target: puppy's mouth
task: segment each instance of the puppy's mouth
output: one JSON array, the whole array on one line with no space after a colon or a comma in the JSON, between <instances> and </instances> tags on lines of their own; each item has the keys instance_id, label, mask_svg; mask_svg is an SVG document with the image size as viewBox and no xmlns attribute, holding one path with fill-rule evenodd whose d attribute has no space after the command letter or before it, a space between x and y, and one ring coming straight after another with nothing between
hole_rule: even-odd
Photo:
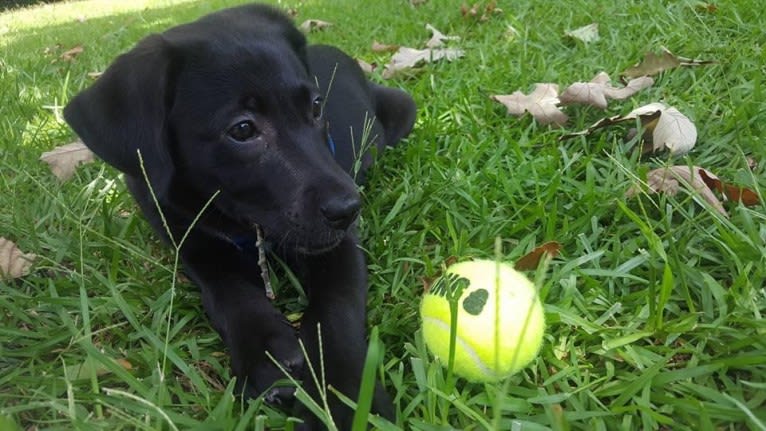
<instances>
[{"instance_id":1,"label":"puppy's mouth","mask_svg":"<svg viewBox=\"0 0 766 431\"><path fill-rule=\"evenodd\" d=\"M267 227L256 223L250 223L252 229L255 233L260 228L265 240L265 241L273 247L287 251L291 250L303 255L319 255L330 251L337 247L347 235L347 230L333 230L321 232L311 231L299 226L294 226L280 234L275 232Z\"/></svg>"},{"instance_id":2,"label":"puppy's mouth","mask_svg":"<svg viewBox=\"0 0 766 431\"><path fill-rule=\"evenodd\" d=\"M323 254L332 250L338 246L346 235L346 231L338 231L328 236L326 234L321 238L313 238L309 241L296 244L296 251L305 255L316 255Z\"/></svg>"}]
</instances>

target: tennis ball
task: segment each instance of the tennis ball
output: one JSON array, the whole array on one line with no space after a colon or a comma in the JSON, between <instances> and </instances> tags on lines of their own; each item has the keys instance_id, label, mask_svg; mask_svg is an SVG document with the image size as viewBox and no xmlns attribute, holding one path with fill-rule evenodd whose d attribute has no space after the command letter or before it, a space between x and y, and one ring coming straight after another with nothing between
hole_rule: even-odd
<instances>
[{"instance_id":1,"label":"tennis ball","mask_svg":"<svg viewBox=\"0 0 766 431\"><path fill-rule=\"evenodd\" d=\"M423 326L423 335L429 350L447 366L449 358L451 315L448 298L460 293L457 303L457 322L455 354L453 368L454 373L472 381L481 382L492 382L514 374L529 364L537 355L542 343L545 325L543 308L534 285L529 279L508 265L489 260L475 260L455 264L449 267L444 275L434 283L424 297L420 309Z\"/></svg>"}]
</instances>

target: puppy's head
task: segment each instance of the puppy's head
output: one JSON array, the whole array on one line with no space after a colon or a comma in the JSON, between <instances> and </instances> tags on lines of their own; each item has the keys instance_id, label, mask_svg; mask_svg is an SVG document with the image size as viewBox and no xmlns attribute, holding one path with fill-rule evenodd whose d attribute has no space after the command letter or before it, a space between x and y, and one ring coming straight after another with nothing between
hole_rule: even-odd
<instances>
[{"instance_id":1,"label":"puppy's head","mask_svg":"<svg viewBox=\"0 0 766 431\"><path fill-rule=\"evenodd\" d=\"M337 245L358 213L360 201L354 182L333 160L322 113L322 98L306 69L305 40L285 16L269 7L249 6L223 11L143 40L134 49L118 58L92 86L74 98L65 109L64 116L86 145L107 162L140 181L144 178L140 161L161 204L192 213L201 209L188 204L202 202L218 191L212 210L217 216L216 228L231 236L246 234L258 223L273 242L307 253L317 253Z\"/></svg>"}]
</instances>

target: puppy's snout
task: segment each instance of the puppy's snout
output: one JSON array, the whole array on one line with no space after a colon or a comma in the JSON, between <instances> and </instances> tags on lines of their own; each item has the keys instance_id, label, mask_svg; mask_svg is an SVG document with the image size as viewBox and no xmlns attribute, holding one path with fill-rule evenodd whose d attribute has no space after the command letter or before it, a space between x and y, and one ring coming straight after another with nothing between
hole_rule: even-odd
<instances>
[{"instance_id":1,"label":"puppy's snout","mask_svg":"<svg viewBox=\"0 0 766 431\"><path fill-rule=\"evenodd\" d=\"M333 228L340 230L344 230L350 226L358 216L361 205L361 200L357 195L349 196L332 199L321 205L320 210L327 224Z\"/></svg>"}]
</instances>

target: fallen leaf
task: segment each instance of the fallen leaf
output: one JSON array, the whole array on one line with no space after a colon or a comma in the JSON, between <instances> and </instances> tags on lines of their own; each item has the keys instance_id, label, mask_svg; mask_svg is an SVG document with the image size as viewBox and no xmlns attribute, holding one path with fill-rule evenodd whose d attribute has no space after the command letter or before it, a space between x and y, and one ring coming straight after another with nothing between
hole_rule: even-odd
<instances>
[{"instance_id":1,"label":"fallen leaf","mask_svg":"<svg viewBox=\"0 0 766 431\"><path fill-rule=\"evenodd\" d=\"M662 47L662 53L658 55L651 51L646 53L643 60L635 65L625 70L622 75L628 78L634 78L642 76L651 76L667 70L681 66L700 66L714 64L716 61L706 60L695 60L683 57L676 56L666 48Z\"/></svg>"},{"instance_id":2,"label":"fallen leaf","mask_svg":"<svg viewBox=\"0 0 766 431\"><path fill-rule=\"evenodd\" d=\"M716 4L710 3L700 2L695 5L696 10L712 14L717 12L718 8Z\"/></svg>"},{"instance_id":3,"label":"fallen leaf","mask_svg":"<svg viewBox=\"0 0 766 431\"><path fill-rule=\"evenodd\" d=\"M726 200L737 202L741 201L744 206L753 206L759 204L760 200L757 193L747 188L735 186L733 185L724 183L717 177L709 175L709 171L702 169L699 172L702 179L708 187L722 194Z\"/></svg>"},{"instance_id":4,"label":"fallen leaf","mask_svg":"<svg viewBox=\"0 0 766 431\"><path fill-rule=\"evenodd\" d=\"M364 60L358 59L357 58L357 62L362 70L366 73L372 73L377 67L377 65L373 63L373 64L365 62Z\"/></svg>"},{"instance_id":5,"label":"fallen leaf","mask_svg":"<svg viewBox=\"0 0 766 431\"><path fill-rule=\"evenodd\" d=\"M652 151L658 151L664 149L668 149L672 155L676 156L688 153L696 144L697 134L696 126L683 114L674 107L668 107L661 103L656 103L635 109L629 115L643 115L655 111L659 108L661 115L656 121L645 125L647 131L652 130Z\"/></svg>"},{"instance_id":6,"label":"fallen leaf","mask_svg":"<svg viewBox=\"0 0 766 431\"><path fill-rule=\"evenodd\" d=\"M82 45L78 45L66 51L65 51L60 55L60 59L64 60L65 61L72 61L84 51L84 49Z\"/></svg>"},{"instance_id":7,"label":"fallen leaf","mask_svg":"<svg viewBox=\"0 0 766 431\"><path fill-rule=\"evenodd\" d=\"M534 118L542 124L553 124L561 127L569 118L559 109L558 84L542 83L537 83L532 93L525 95L521 91L517 91L509 95L495 95L489 96L494 100L504 105L508 109L508 113L515 116L522 116L525 112L529 112Z\"/></svg>"},{"instance_id":8,"label":"fallen leaf","mask_svg":"<svg viewBox=\"0 0 766 431\"><path fill-rule=\"evenodd\" d=\"M657 107L655 110L646 110L646 112L638 113L635 110L627 115L616 115L611 117L607 117L600 120L583 130L562 135L559 139L561 141L573 138L579 136L588 136L597 130L603 128L629 121L633 121L640 119L642 126L650 123L658 118L661 113L661 108ZM647 105L644 107L648 107L651 105Z\"/></svg>"},{"instance_id":9,"label":"fallen leaf","mask_svg":"<svg viewBox=\"0 0 766 431\"><path fill-rule=\"evenodd\" d=\"M435 282L440 279L445 271L450 267L455 264L459 261L458 256L450 255L444 259L440 266L441 266L442 270L431 276L423 276L419 277L420 280L423 286L424 293L428 293Z\"/></svg>"},{"instance_id":10,"label":"fallen leaf","mask_svg":"<svg viewBox=\"0 0 766 431\"><path fill-rule=\"evenodd\" d=\"M631 96L637 92L653 85L654 81L651 77L641 77L631 80L626 86L619 88L612 87L609 76L604 72L600 72L589 82L578 82L571 85L564 90L559 98L562 104L577 104L575 103L587 104L601 109L605 109L608 103L607 99L624 100Z\"/></svg>"},{"instance_id":11,"label":"fallen leaf","mask_svg":"<svg viewBox=\"0 0 766 431\"><path fill-rule=\"evenodd\" d=\"M515 262L514 268L520 271L537 269L541 260L545 256L556 257L559 253L562 247L561 244L555 241L549 241L537 247Z\"/></svg>"},{"instance_id":12,"label":"fallen leaf","mask_svg":"<svg viewBox=\"0 0 766 431\"><path fill-rule=\"evenodd\" d=\"M103 73L103 71L98 71L96 72L89 72L88 71L87 76L92 79L96 79L100 77Z\"/></svg>"},{"instance_id":13,"label":"fallen leaf","mask_svg":"<svg viewBox=\"0 0 766 431\"><path fill-rule=\"evenodd\" d=\"M432 32L432 36L430 40L426 42L426 47L431 48L438 48L443 46L446 41L457 40L461 38L458 36L448 36L442 33L430 24L426 24L425 28Z\"/></svg>"},{"instance_id":14,"label":"fallen leaf","mask_svg":"<svg viewBox=\"0 0 766 431\"><path fill-rule=\"evenodd\" d=\"M459 259L456 255L451 255L444 259L443 265L445 269L450 267L455 264L458 263Z\"/></svg>"},{"instance_id":15,"label":"fallen leaf","mask_svg":"<svg viewBox=\"0 0 766 431\"><path fill-rule=\"evenodd\" d=\"M451 61L464 56L464 51L459 49L445 48L420 50L406 47L400 47L398 51L393 55L390 61L386 66L382 75L384 79L389 79L393 77L398 73L408 69L411 69L420 64L424 63L433 62L444 59L444 60Z\"/></svg>"},{"instance_id":16,"label":"fallen leaf","mask_svg":"<svg viewBox=\"0 0 766 431\"><path fill-rule=\"evenodd\" d=\"M496 0L491 0L486 4L485 8L485 12L488 13L502 13L502 9L498 8Z\"/></svg>"},{"instance_id":17,"label":"fallen leaf","mask_svg":"<svg viewBox=\"0 0 766 431\"><path fill-rule=\"evenodd\" d=\"M724 216L729 217L721 202L715 195L712 190L702 179L703 171L709 178L718 178L709 171L697 166L693 167L678 165L668 167L660 168L650 171L647 175L647 184L649 193L663 193L673 196L677 194L681 188L681 186L697 193L717 211ZM636 195L641 191L640 187L633 186L626 192L625 196L629 198Z\"/></svg>"},{"instance_id":18,"label":"fallen leaf","mask_svg":"<svg viewBox=\"0 0 766 431\"><path fill-rule=\"evenodd\" d=\"M416 7L426 3L429 0L410 0L410 3L411 5Z\"/></svg>"},{"instance_id":19,"label":"fallen leaf","mask_svg":"<svg viewBox=\"0 0 766 431\"><path fill-rule=\"evenodd\" d=\"M78 165L92 162L94 159L94 154L79 140L72 143L58 147L49 152L45 152L41 155L40 160L48 164L54 175L61 181L65 181L72 177Z\"/></svg>"},{"instance_id":20,"label":"fallen leaf","mask_svg":"<svg viewBox=\"0 0 766 431\"><path fill-rule=\"evenodd\" d=\"M333 25L332 23L320 20L312 19L306 19L298 28L304 33L309 33L323 30Z\"/></svg>"},{"instance_id":21,"label":"fallen leaf","mask_svg":"<svg viewBox=\"0 0 766 431\"><path fill-rule=\"evenodd\" d=\"M394 52L398 50L400 46L398 45L383 44L376 41L373 41L371 48L373 52Z\"/></svg>"},{"instance_id":22,"label":"fallen leaf","mask_svg":"<svg viewBox=\"0 0 766 431\"><path fill-rule=\"evenodd\" d=\"M37 255L30 253L24 253L19 249L15 243L3 237L0 237L0 279L14 279L22 277L28 274L32 264Z\"/></svg>"},{"instance_id":23,"label":"fallen leaf","mask_svg":"<svg viewBox=\"0 0 766 431\"><path fill-rule=\"evenodd\" d=\"M635 109L626 115L619 115L605 118L598 121L584 130L563 135L558 140L563 141L578 136L588 136L599 129L628 121L640 120L645 132L644 136L651 136L651 144L649 151L656 151L668 149L672 155L676 156L685 154L693 148L696 143L697 133L695 125L683 114L673 107L669 107L661 103L652 103Z\"/></svg>"},{"instance_id":24,"label":"fallen leaf","mask_svg":"<svg viewBox=\"0 0 766 431\"><path fill-rule=\"evenodd\" d=\"M574 39L579 40L586 44L598 41L599 39L598 27L598 23L594 23L572 30L565 32L565 35Z\"/></svg>"},{"instance_id":25,"label":"fallen leaf","mask_svg":"<svg viewBox=\"0 0 766 431\"><path fill-rule=\"evenodd\" d=\"M421 282L423 287L423 293L428 293L436 280L438 279L438 276L428 277L423 276L419 278Z\"/></svg>"},{"instance_id":26,"label":"fallen leaf","mask_svg":"<svg viewBox=\"0 0 766 431\"><path fill-rule=\"evenodd\" d=\"M481 22L487 21L492 15L502 13L502 9L498 8L495 0L492 0L483 5L477 2L470 6L464 3L461 6L460 10L463 17L468 18L476 19Z\"/></svg>"},{"instance_id":27,"label":"fallen leaf","mask_svg":"<svg viewBox=\"0 0 766 431\"><path fill-rule=\"evenodd\" d=\"M658 55L653 52L647 52L641 62L627 69L623 72L623 76L630 78L642 76L651 76L666 70L680 66L680 62L673 54L668 51L663 51L662 54Z\"/></svg>"},{"instance_id":28,"label":"fallen leaf","mask_svg":"<svg viewBox=\"0 0 766 431\"><path fill-rule=\"evenodd\" d=\"M715 64L718 62L714 60L697 60L685 57L677 56L681 66L690 67L705 66Z\"/></svg>"},{"instance_id":29,"label":"fallen leaf","mask_svg":"<svg viewBox=\"0 0 766 431\"><path fill-rule=\"evenodd\" d=\"M476 3L472 6L466 5L468 4L463 3L461 6L460 11L464 18L469 17L476 17L478 14L479 5L480 4Z\"/></svg>"},{"instance_id":30,"label":"fallen leaf","mask_svg":"<svg viewBox=\"0 0 766 431\"><path fill-rule=\"evenodd\" d=\"M115 360L118 364L126 370L129 371L133 369L132 365L127 359L123 358L119 358Z\"/></svg>"},{"instance_id":31,"label":"fallen leaf","mask_svg":"<svg viewBox=\"0 0 766 431\"><path fill-rule=\"evenodd\" d=\"M52 46L48 46L43 49L43 54L47 56L54 55L58 53L63 47L60 43L56 43L56 44Z\"/></svg>"}]
</instances>

